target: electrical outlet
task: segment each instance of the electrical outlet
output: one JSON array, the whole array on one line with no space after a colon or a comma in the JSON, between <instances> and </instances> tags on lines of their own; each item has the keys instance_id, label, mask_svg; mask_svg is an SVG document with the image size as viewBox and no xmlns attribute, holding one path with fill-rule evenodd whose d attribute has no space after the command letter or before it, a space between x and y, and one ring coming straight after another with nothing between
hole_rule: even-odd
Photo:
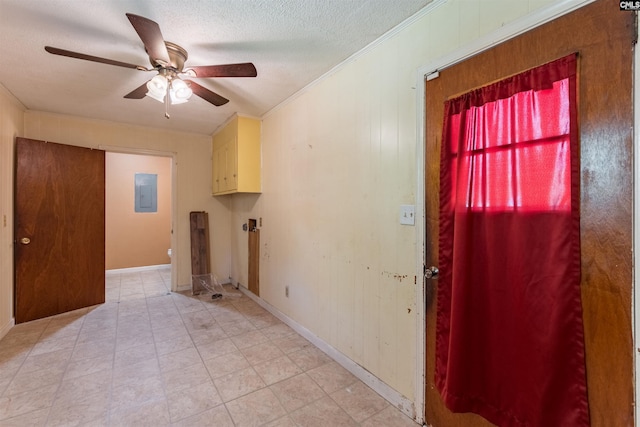
<instances>
[{"instance_id":1,"label":"electrical outlet","mask_svg":"<svg viewBox=\"0 0 640 427\"><path fill-rule=\"evenodd\" d=\"M289 286L285 286L285 295L288 299L289 295Z\"/></svg>"}]
</instances>

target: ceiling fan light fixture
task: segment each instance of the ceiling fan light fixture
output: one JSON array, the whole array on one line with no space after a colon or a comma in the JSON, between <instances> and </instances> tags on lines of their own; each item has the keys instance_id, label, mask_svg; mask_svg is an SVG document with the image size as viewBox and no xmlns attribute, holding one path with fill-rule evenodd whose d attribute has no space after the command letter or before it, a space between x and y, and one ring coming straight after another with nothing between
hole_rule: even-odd
<instances>
[{"instance_id":1,"label":"ceiling fan light fixture","mask_svg":"<svg viewBox=\"0 0 640 427\"><path fill-rule=\"evenodd\" d=\"M193 93L190 87L182 80L178 78L174 78L171 82L170 95L172 105L173 104L179 104L187 102Z\"/></svg>"},{"instance_id":2,"label":"ceiling fan light fixture","mask_svg":"<svg viewBox=\"0 0 640 427\"><path fill-rule=\"evenodd\" d=\"M229 100L189 79L196 78L231 77L257 77L256 67L251 63L222 64L199 66L185 69L184 65L188 57L187 51L179 45L164 40L158 24L150 19L127 12L127 17L140 38L149 57L151 68L129 63L48 46L45 46L45 51L51 54L73 58L146 72L158 72L156 76L124 96L128 99L141 99L147 96L165 104L165 117L169 118L168 112L170 104L177 104L187 102L193 94L217 107L226 104ZM179 76L183 76L187 80L182 80Z\"/></svg>"},{"instance_id":3,"label":"ceiling fan light fixture","mask_svg":"<svg viewBox=\"0 0 640 427\"><path fill-rule=\"evenodd\" d=\"M167 88L168 84L167 79L161 75L157 75L147 82L147 87L148 91L146 95L160 102L164 102L164 99L167 92Z\"/></svg>"}]
</instances>

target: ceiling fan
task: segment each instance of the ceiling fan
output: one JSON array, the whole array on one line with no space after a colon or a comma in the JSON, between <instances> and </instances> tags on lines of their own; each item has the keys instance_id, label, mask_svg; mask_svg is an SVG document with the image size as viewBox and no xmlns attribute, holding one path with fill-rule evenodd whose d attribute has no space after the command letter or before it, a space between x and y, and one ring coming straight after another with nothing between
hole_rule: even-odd
<instances>
[{"instance_id":1,"label":"ceiling fan","mask_svg":"<svg viewBox=\"0 0 640 427\"><path fill-rule=\"evenodd\" d=\"M142 41L149 58L152 68L113 60L57 48L45 45L45 50L52 54L85 60L144 71L157 71L156 76L123 97L131 99L141 99L147 96L165 103L165 118L169 118L168 109L169 103L174 104L185 103L193 93L217 107L226 104L229 100L189 79L194 78L223 77L257 77L256 67L251 63L244 63L202 66L195 66L184 69L184 64L188 57L187 51L179 45L164 40L158 24L150 19L127 12L126 15Z\"/></svg>"}]
</instances>

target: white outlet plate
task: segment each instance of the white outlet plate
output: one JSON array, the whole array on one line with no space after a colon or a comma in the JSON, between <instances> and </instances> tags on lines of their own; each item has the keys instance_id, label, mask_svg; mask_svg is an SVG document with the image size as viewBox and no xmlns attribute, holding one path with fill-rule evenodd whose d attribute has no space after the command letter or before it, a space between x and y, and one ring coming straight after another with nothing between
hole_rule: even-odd
<instances>
[{"instance_id":1,"label":"white outlet plate","mask_svg":"<svg viewBox=\"0 0 640 427\"><path fill-rule=\"evenodd\" d=\"M400 205L400 224L405 225L415 225L415 205Z\"/></svg>"}]
</instances>

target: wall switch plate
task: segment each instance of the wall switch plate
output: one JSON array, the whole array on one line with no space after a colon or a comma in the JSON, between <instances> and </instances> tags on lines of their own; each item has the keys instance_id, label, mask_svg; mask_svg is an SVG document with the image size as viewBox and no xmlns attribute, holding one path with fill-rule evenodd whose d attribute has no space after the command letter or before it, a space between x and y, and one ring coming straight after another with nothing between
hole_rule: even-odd
<instances>
[{"instance_id":1,"label":"wall switch plate","mask_svg":"<svg viewBox=\"0 0 640 427\"><path fill-rule=\"evenodd\" d=\"M400 224L405 225L415 225L415 205L400 205Z\"/></svg>"}]
</instances>

